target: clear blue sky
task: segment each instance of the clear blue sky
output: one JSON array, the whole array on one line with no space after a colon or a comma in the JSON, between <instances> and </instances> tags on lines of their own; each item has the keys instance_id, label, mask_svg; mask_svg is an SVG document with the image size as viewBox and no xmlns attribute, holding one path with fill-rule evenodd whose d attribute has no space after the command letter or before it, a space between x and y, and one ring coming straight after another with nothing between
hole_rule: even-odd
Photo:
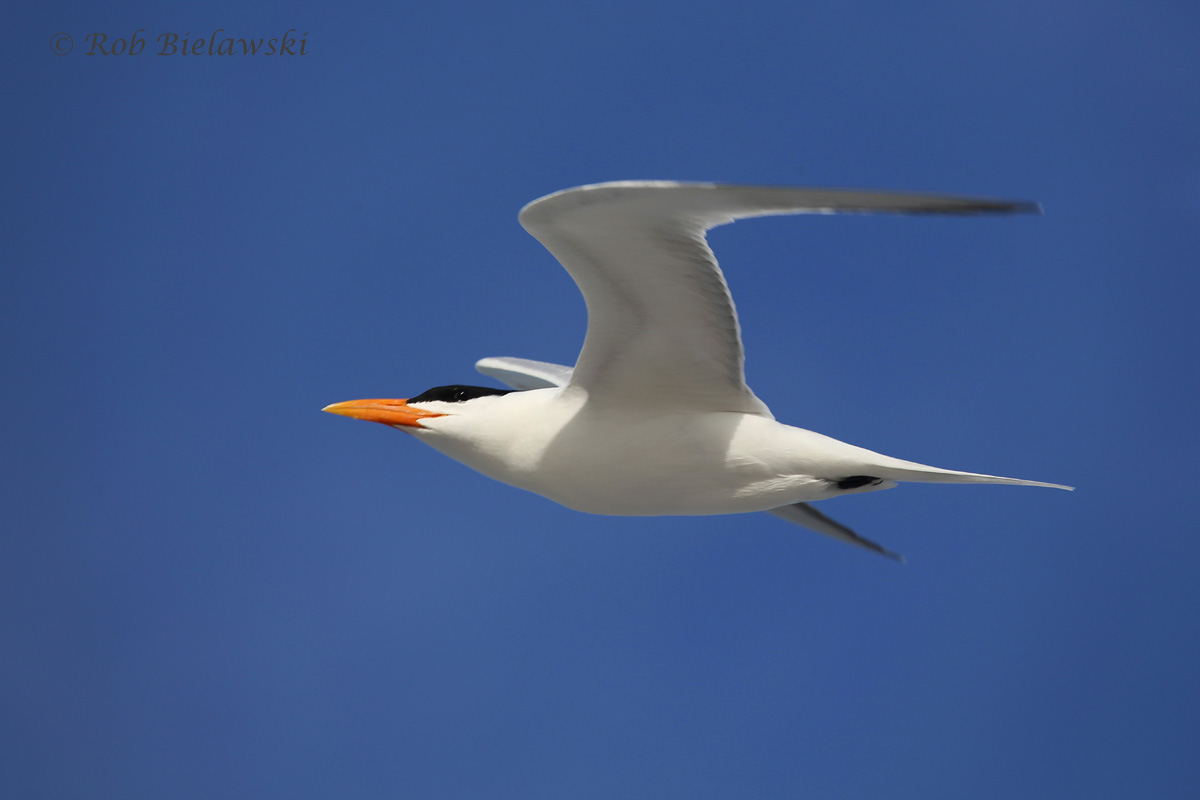
<instances>
[{"instance_id":1,"label":"clear blue sky","mask_svg":"<svg viewBox=\"0 0 1200 800\"><path fill-rule=\"evenodd\" d=\"M778 2L746 4L643 0L637 3L341 4L24 4L6 18L0 367L4 375L0 514L0 797L58 798L1182 798L1200 795L1200 537L1196 481L1197 301L1200 224L1200 5L1187 2ZM437 384L483 382L471 366L482 355L511 355L572 363L582 338L585 309L566 273L515 222L520 205L550 191L592 181L643 178L925 190L1042 201L1044 218L783 218L742 222L712 235L742 314L750 383L780 419L886 453L942 466L1078 485L1077 493L1007 487L915 486L827 503L824 510L910 559L903 567L763 516L643 519L587 517L482 478L396 432L319 413L324 404L361 397L406 397ZM232 39L307 35L304 56L158 56L160 34L206 38L219 27ZM87 56L89 32L124 38L140 28L148 43L139 55ZM72 36L72 53L52 52L56 32Z\"/></svg>"}]
</instances>

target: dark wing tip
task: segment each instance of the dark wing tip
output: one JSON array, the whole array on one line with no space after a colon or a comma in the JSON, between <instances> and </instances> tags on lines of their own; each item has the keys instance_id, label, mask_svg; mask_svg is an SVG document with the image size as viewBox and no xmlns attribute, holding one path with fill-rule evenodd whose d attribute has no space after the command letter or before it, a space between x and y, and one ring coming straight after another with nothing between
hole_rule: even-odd
<instances>
[{"instance_id":1,"label":"dark wing tip","mask_svg":"<svg viewBox=\"0 0 1200 800\"><path fill-rule=\"evenodd\" d=\"M910 207L893 209L894 213L922 215L927 214L931 215L1018 214L1043 215L1043 209L1040 203L1029 201L1009 201L966 198L949 198L939 199L931 199L928 203L915 205Z\"/></svg>"}]
</instances>

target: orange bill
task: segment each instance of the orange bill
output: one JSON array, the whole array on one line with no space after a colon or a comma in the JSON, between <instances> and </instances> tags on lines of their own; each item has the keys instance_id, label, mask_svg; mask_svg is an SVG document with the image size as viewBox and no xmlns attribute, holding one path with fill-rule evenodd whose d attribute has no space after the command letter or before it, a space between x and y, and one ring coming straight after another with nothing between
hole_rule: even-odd
<instances>
[{"instance_id":1,"label":"orange bill","mask_svg":"<svg viewBox=\"0 0 1200 800\"><path fill-rule=\"evenodd\" d=\"M445 416L445 414L420 409L409 406L406 399L365 399L332 404L321 410L357 419L376 422L392 426L421 427L420 419Z\"/></svg>"}]
</instances>

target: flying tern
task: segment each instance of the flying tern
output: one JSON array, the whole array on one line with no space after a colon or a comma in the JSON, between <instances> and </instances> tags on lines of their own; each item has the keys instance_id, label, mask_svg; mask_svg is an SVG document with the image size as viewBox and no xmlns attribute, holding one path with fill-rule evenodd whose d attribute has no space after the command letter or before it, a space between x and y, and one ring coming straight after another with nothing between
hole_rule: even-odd
<instances>
[{"instance_id":1,"label":"flying tern","mask_svg":"<svg viewBox=\"0 0 1200 800\"><path fill-rule=\"evenodd\" d=\"M508 356L478 360L477 370L509 386L510 390L466 385L438 386L408 399L369 399L332 404L324 411L392 426L493 479L533 492L578 511L609 515L703 515L766 511L820 533L893 557L900 557L825 516L810 502L895 487L899 482L1004 484L1072 489L1056 484L944 469L891 457L779 422L745 383L743 349L734 303L704 233L711 228L743 218L806 213L879 212L917 214L1038 213L1036 204L932 195L821 188L782 188L656 181L625 181L590 185L559 191L531 202L520 213L520 224L556 257L582 291L588 311L588 329L575 368Z\"/></svg>"}]
</instances>

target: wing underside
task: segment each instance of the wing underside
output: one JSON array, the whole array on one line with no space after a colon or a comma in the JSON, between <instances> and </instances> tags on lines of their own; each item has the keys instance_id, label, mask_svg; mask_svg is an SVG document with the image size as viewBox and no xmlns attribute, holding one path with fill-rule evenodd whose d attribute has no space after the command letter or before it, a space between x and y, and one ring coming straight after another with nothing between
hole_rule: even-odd
<instances>
[{"instance_id":1,"label":"wing underside","mask_svg":"<svg viewBox=\"0 0 1200 800\"><path fill-rule=\"evenodd\" d=\"M589 316L587 335L570 384L588 391L589 402L646 405L660 403L688 409L770 414L745 384L741 338L735 308L722 274L704 236L707 229L743 218L781 214L861 212L930 214L1009 213L1037 210L1030 204L953 197L849 190L773 188L669 182L616 182L569 189L538 199L521 210L520 223L560 261L584 294Z\"/></svg>"}]
</instances>

